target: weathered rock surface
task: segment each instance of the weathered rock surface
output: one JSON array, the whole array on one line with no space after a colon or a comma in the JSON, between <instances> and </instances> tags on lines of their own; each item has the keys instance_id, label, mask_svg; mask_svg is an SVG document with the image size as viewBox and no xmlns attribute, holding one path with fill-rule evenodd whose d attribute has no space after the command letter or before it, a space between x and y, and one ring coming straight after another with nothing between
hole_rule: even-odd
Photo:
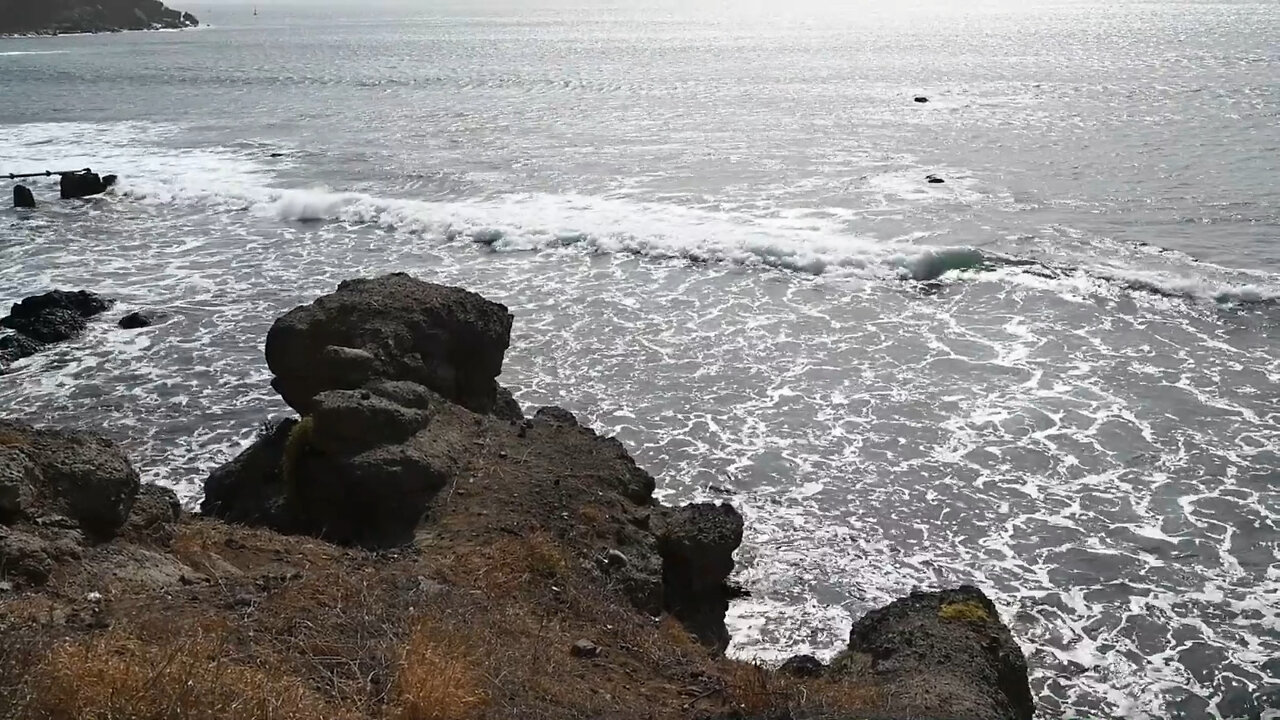
<instances>
[{"instance_id":1,"label":"weathered rock surface","mask_svg":"<svg viewBox=\"0 0 1280 720\"><path fill-rule=\"evenodd\" d=\"M64 341L78 336L87 326L86 320L107 310L113 302L89 291L67 291L55 290L41 295L29 297L13 305L9 315L0 320L0 325L13 330L40 344Z\"/></svg>"},{"instance_id":2,"label":"weathered rock surface","mask_svg":"<svg viewBox=\"0 0 1280 720\"><path fill-rule=\"evenodd\" d=\"M15 332L0 337L0 371L9 364L21 359L35 354L44 348L44 344L26 336Z\"/></svg>"},{"instance_id":3,"label":"weathered rock surface","mask_svg":"<svg viewBox=\"0 0 1280 720\"><path fill-rule=\"evenodd\" d=\"M173 29L198 26L199 22L192 14L169 9L157 0L4 0L0 0L0 34L43 34L108 32L130 30Z\"/></svg>"},{"instance_id":4,"label":"weathered rock surface","mask_svg":"<svg viewBox=\"0 0 1280 720\"><path fill-rule=\"evenodd\" d=\"M509 340L512 318L505 307L463 289L426 283L401 273L376 278L344 281L335 292L287 313L273 324L266 341L266 359L274 375L273 386L290 406L306 416L316 395L327 390L356 389L374 381L408 381L422 385L475 412L491 413L498 404L496 381Z\"/></svg>"},{"instance_id":5,"label":"weathered rock surface","mask_svg":"<svg viewBox=\"0 0 1280 720\"><path fill-rule=\"evenodd\" d=\"M0 576L34 586L46 581L60 562L82 558L96 546L121 537L151 546L167 546L175 535L181 506L172 490L152 485L140 486L137 472L114 444L94 434L32 427L21 423L0 420Z\"/></svg>"},{"instance_id":6,"label":"weathered rock surface","mask_svg":"<svg viewBox=\"0 0 1280 720\"><path fill-rule=\"evenodd\" d=\"M737 593L726 583L734 567L733 554L741 543L743 534L743 519L736 509L727 504L698 503L682 507L666 513L657 532L663 564L664 608L684 623L700 640L721 650L727 647L730 639L724 620L730 601Z\"/></svg>"},{"instance_id":7,"label":"weathered rock surface","mask_svg":"<svg viewBox=\"0 0 1280 720\"><path fill-rule=\"evenodd\" d=\"M0 420L0 479L0 486L10 489L0 493L17 500L6 503L5 517L32 521L57 516L68 518L88 535L107 538L113 536L126 521L139 488L139 476L124 455L109 440L89 434L37 428Z\"/></svg>"},{"instance_id":8,"label":"weathered rock surface","mask_svg":"<svg viewBox=\"0 0 1280 720\"><path fill-rule=\"evenodd\" d=\"M146 309L130 313L121 318L118 322L118 326L123 329L138 329L152 326L165 318L165 314L157 310Z\"/></svg>"},{"instance_id":9,"label":"weathered rock surface","mask_svg":"<svg viewBox=\"0 0 1280 720\"><path fill-rule=\"evenodd\" d=\"M875 676L882 684L894 688L906 717L947 718L951 720L1031 720L1035 709L1024 656L992 602L975 586L965 586L937 592L916 592L885 607L871 611L855 623L851 631L848 650L832 664L833 672L848 672L855 668Z\"/></svg>"}]
</instances>

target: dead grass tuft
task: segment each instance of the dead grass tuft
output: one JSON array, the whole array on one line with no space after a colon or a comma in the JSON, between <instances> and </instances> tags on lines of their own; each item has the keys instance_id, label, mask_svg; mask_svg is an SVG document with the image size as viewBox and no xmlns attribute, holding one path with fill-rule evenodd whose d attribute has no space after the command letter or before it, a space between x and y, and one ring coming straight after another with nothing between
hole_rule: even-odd
<instances>
[{"instance_id":1,"label":"dead grass tuft","mask_svg":"<svg viewBox=\"0 0 1280 720\"><path fill-rule=\"evenodd\" d=\"M846 677L825 677L804 679L782 674L758 664L725 661L728 665L723 674L726 699L735 709L748 716L768 716L798 713L811 713L839 715L878 714L886 708L885 698L880 688Z\"/></svg>"},{"instance_id":2,"label":"dead grass tuft","mask_svg":"<svg viewBox=\"0 0 1280 720\"><path fill-rule=\"evenodd\" d=\"M465 642L436 623L424 620L415 628L407 644L395 684L393 709L390 714L391 720L463 720L477 716L488 704L488 698L480 683L481 675Z\"/></svg>"},{"instance_id":3,"label":"dead grass tuft","mask_svg":"<svg viewBox=\"0 0 1280 720\"><path fill-rule=\"evenodd\" d=\"M296 677L286 673L277 665L240 665L232 659L233 640L228 627L199 628L175 635L163 642L144 642L120 630L76 640L65 640L52 647L27 678L28 698L17 714L17 718L106 718L112 720L229 720L247 718L266 720L324 720L350 717L326 705Z\"/></svg>"}]
</instances>

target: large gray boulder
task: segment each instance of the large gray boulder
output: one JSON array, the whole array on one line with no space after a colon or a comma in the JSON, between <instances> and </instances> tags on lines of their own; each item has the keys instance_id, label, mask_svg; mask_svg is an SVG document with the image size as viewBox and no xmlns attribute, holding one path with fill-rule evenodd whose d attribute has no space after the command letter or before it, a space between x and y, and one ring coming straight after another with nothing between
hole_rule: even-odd
<instances>
[{"instance_id":1,"label":"large gray boulder","mask_svg":"<svg viewBox=\"0 0 1280 720\"><path fill-rule=\"evenodd\" d=\"M303 416L312 413L314 397L328 390L353 390L380 381L407 381L420 384L473 411L490 414L498 405L497 382L511 331L512 317L504 306L462 289L423 282L401 272L372 279L349 280L341 283L335 292L293 310L277 320L266 337L266 360L274 375L272 385L285 401Z\"/></svg>"},{"instance_id":2,"label":"large gray boulder","mask_svg":"<svg viewBox=\"0 0 1280 720\"><path fill-rule=\"evenodd\" d=\"M139 476L128 460L111 441L93 434L37 428L14 422L0 420L0 522L10 523L58 516L68 518L90 537L102 539L112 538L127 519L139 488Z\"/></svg>"},{"instance_id":3,"label":"large gray boulder","mask_svg":"<svg viewBox=\"0 0 1280 720\"><path fill-rule=\"evenodd\" d=\"M657 528L658 546L663 562L664 607L705 644L720 652L728 646L730 638L724 622L729 603L738 593L728 582L734 566L733 555L743 539L743 517L729 504L698 503L668 511Z\"/></svg>"},{"instance_id":4,"label":"large gray boulder","mask_svg":"<svg viewBox=\"0 0 1280 720\"><path fill-rule=\"evenodd\" d=\"M937 592L917 592L866 614L852 627L848 649L832 663L832 674L857 673L893 689L902 717L947 718L951 720L1031 720L1035 710L1025 658L993 603L975 586L963 586Z\"/></svg>"}]
</instances>

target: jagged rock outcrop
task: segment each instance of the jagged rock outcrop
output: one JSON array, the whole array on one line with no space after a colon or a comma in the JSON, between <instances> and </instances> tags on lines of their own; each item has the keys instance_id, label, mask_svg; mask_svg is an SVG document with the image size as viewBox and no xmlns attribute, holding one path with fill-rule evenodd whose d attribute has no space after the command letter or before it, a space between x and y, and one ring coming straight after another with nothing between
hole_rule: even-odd
<instances>
[{"instance_id":1,"label":"jagged rock outcrop","mask_svg":"<svg viewBox=\"0 0 1280 720\"><path fill-rule=\"evenodd\" d=\"M8 364L41 351L46 345L73 339L85 331L88 319L100 314L112 305L112 301L92 292L55 290L41 295L29 297L12 306L10 314L0 320L0 326L15 332L0 338L0 369Z\"/></svg>"},{"instance_id":2,"label":"jagged rock outcrop","mask_svg":"<svg viewBox=\"0 0 1280 720\"><path fill-rule=\"evenodd\" d=\"M210 516L367 548L390 548L410 543L432 513L441 510L439 495L479 478L508 479L509 487L476 511L526 521L530 514L570 535L574 513L585 512L610 528L594 551L596 569L611 587L649 615L670 611L707 645L722 651L728 640L724 619L731 591L726 584L742 534L742 518L729 506L698 506L670 511L655 505L653 477L638 466L618 440L598 435L563 408L542 408L527 422L511 395L497 384L513 320L505 307L464 290L429 284L401 273L373 279L343 282L336 291L279 318L268 335L266 353L278 393L304 416L270 426L253 445L208 477L201 509ZM471 501L458 496L450 507L450 519Z\"/></svg>"},{"instance_id":3,"label":"jagged rock outcrop","mask_svg":"<svg viewBox=\"0 0 1280 720\"><path fill-rule=\"evenodd\" d=\"M657 533L663 564L664 607L705 643L723 650L728 646L730 639L724 620L730 601L738 593L726 583L734 567L733 554L741 543L743 535L743 517L729 504L699 503L686 506L665 513Z\"/></svg>"},{"instance_id":4,"label":"jagged rock outcrop","mask_svg":"<svg viewBox=\"0 0 1280 720\"><path fill-rule=\"evenodd\" d=\"M509 340L512 318L505 307L463 289L421 282L403 273L374 278L341 282L337 291L279 317L266 336L266 360L274 375L273 386L289 405L304 415L310 412L312 399L325 390L358 389L376 381L408 381L428 387L450 401L477 412L490 413L499 405L497 378Z\"/></svg>"},{"instance_id":5,"label":"jagged rock outcrop","mask_svg":"<svg viewBox=\"0 0 1280 720\"><path fill-rule=\"evenodd\" d=\"M170 9L157 0L0 0L0 34L45 34L109 32L129 30L174 29L199 26L199 22L193 14Z\"/></svg>"},{"instance_id":6,"label":"jagged rock outcrop","mask_svg":"<svg viewBox=\"0 0 1280 720\"><path fill-rule=\"evenodd\" d=\"M882 608L867 612L851 629L848 649L832 663L831 673L868 675L895 692L905 717L946 718L950 720L1031 720L1035 710L1025 658L993 603L977 587L967 586L935 592L915 592Z\"/></svg>"}]
</instances>

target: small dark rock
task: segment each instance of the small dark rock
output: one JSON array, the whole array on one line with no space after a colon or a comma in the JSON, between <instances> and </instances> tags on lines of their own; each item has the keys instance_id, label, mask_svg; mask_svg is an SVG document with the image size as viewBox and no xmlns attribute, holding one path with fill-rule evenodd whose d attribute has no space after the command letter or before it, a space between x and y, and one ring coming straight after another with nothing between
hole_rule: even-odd
<instances>
[{"instance_id":1,"label":"small dark rock","mask_svg":"<svg viewBox=\"0 0 1280 720\"><path fill-rule=\"evenodd\" d=\"M570 654L574 657L587 659L599 657L603 651L600 647L585 639L580 639L573 644L570 649Z\"/></svg>"},{"instance_id":2,"label":"small dark rock","mask_svg":"<svg viewBox=\"0 0 1280 720\"><path fill-rule=\"evenodd\" d=\"M14 186L13 193L13 202L15 208L29 209L36 207L36 203L33 193L28 187L19 184Z\"/></svg>"},{"instance_id":3,"label":"small dark rock","mask_svg":"<svg viewBox=\"0 0 1280 720\"><path fill-rule=\"evenodd\" d=\"M929 102L929 98L925 96L914 96L914 102L923 104Z\"/></svg>"},{"instance_id":4,"label":"small dark rock","mask_svg":"<svg viewBox=\"0 0 1280 720\"><path fill-rule=\"evenodd\" d=\"M155 310L141 310L129 314L120 319L118 323L119 327L123 329L136 329L150 327L165 317L163 313Z\"/></svg>"},{"instance_id":5,"label":"small dark rock","mask_svg":"<svg viewBox=\"0 0 1280 720\"><path fill-rule=\"evenodd\" d=\"M931 184L939 184L946 183L944 179L934 174L926 175L926 181Z\"/></svg>"},{"instance_id":6,"label":"small dark rock","mask_svg":"<svg viewBox=\"0 0 1280 720\"><path fill-rule=\"evenodd\" d=\"M812 655L803 654L794 656L786 660L777 670L782 673L801 678L810 678L822 676L826 668L822 662Z\"/></svg>"}]
</instances>

